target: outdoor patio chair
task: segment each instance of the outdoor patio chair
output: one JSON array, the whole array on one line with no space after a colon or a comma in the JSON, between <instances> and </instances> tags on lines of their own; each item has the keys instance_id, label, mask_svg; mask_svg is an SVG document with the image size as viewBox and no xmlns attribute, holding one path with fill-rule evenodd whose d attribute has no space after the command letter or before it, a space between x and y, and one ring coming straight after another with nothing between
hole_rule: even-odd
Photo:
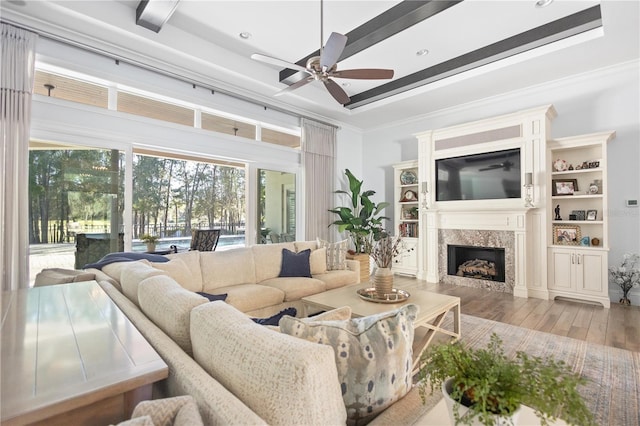
<instances>
[{"instance_id":1,"label":"outdoor patio chair","mask_svg":"<svg viewBox=\"0 0 640 426\"><path fill-rule=\"evenodd\" d=\"M190 250L207 251L215 251L217 246L220 234L220 229L209 229L205 230L192 230L192 238L191 243Z\"/></svg>"}]
</instances>

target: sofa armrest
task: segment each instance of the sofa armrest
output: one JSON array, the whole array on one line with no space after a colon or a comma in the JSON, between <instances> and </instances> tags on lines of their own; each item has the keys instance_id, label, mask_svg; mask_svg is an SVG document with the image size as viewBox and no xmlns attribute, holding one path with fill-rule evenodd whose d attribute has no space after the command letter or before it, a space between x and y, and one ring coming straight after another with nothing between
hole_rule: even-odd
<instances>
[{"instance_id":1,"label":"sofa armrest","mask_svg":"<svg viewBox=\"0 0 640 426\"><path fill-rule=\"evenodd\" d=\"M358 278L356 283L360 283L360 262L357 260L346 259L346 266L348 270L355 272Z\"/></svg>"},{"instance_id":2,"label":"sofa armrest","mask_svg":"<svg viewBox=\"0 0 640 426\"><path fill-rule=\"evenodd\" d=\"M136 305L107 281L98 281L101 286L163 359L169 368L169 377L160 383L161 389L154 388L154 396L167 397L185 395L190 395L196 400L203 422L207 425L266 425L266 422L220 383L212 377L159 328L150 320L144 314ZM156 390L161 391L156 396Z\"/></svg>"},{"instance_id":3,"label":"sofa armrest","mask_svg":"<svg viewBox=\"0 0 640 426\"><path fill-rule=\"evenodd\" d=\"M333 348L275 332L257 324L235 308L221 301L216 301L198 306L191 311L191 336L195 360L212 376L249 406L252 410L271 425L288 425L293 423L303 425L337 425L346 423L346 411L339 381Z\"/></svg>"}]
</instances>

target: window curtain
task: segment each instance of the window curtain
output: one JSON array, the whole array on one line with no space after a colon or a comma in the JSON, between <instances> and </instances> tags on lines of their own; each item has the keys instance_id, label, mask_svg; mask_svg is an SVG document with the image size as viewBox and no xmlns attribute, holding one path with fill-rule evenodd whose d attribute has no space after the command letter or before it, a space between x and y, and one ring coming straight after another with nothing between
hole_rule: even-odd
<instances>
[{"instance_id":1,"label":"window curtain","mask_svg":"<svg viewBox=\"0 0 640 426\"><path fill-rule=\"evenodd\" d=\"M3 194L0 204L0 223L2 223L2 233L0 237L0 266L2 290L11 290L29 286L28 259L28 151L35 58L37 35L28 31L0 22L1 41L0 54L0 131L2 142L0 153L0 188Z\"/></svg>"},{"instance_id":2,"label":"window curtain","mask_svg":"<svg viewBox=\"0 0 640 426\"><path fill-rule=\"evenodd\" d=\"M305 205L305 240L313 240L320 238L331 242L330 235L333 235L329 226L335 220L334 215L327 210L334 208L335 151L337 128L303 118L302 123L302 162L304 169Z\"/></svg>"}]
</instances>

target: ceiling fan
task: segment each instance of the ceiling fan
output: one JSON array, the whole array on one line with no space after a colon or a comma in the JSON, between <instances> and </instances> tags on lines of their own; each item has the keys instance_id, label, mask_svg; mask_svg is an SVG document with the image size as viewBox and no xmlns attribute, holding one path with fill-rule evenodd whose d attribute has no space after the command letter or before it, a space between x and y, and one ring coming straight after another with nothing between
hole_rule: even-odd
<instances>
[{"instance_id":1,"label":"ceiling fan","mask_svg":"<svg viewBox=\"0 0 640 426\"><path fill-rule=\"evenodd\" d=\"M320 27L320 56L311 57L307 62L305 67L276 58L256 53L251 55L252 59L269 64L300 71L309 75L275 94L275 97L294 90L314 81L321 81L336 101L343 105L350 101L349 95L331 78L364 79L391 79L395 72L391 69L359 69L337 70L337 62L347 43L347 36L334 32L332 32L324 46L322 46L323 36L323 1L321 0Z\"/></svg>"}]
</instances>

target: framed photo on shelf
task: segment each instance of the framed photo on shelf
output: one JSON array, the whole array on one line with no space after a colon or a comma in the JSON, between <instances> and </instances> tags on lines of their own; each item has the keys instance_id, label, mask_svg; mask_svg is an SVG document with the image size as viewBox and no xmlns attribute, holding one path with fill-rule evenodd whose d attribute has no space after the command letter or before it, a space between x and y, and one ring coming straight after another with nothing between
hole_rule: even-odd
<instances>
[{"instance_id":1,"label":"framed photo on shelf","mask_svg":"<svg viewBox=\"0 0 640 426\"><path fill-rule=\"evenodd\" d=\"M585 220L585 210L573 210L570 215L570 220L574 220L583 221ZM575 219L571 219L571 216L574 216L575 214Z\"/></svg>"},{"instance_id":2,"label":"framed photo on shelf","mask_svg":"<svg viewBox=\"0 0 640 426\"><path fill-rule=\"evenodd\" d=\"M578 191L578 186L577 179L553 179L552 182L552 196L559 196L572 195Z\"/></svg>"},{"instance_id":3,"label":"framed photo on shelf","mask_svg":"<svg viewBox=\"0 0 640 426\"><path fill-rule=\"evenodd\" d=\"M597 220L597 210L587 210L586 215L586 220L589 221L593 221Z\"/></svg>"},{"instance_id":4,"label":"framed photo on shelf","mask_svg":"<svg viewBox=\"0 0 640 426\"><path fill-rule=\"evenodd\" d=\"M557 224L553 226L553 245L579 245L581 241L581 230L579 226L571 225Z\"/></svg>"}]
</instances>

